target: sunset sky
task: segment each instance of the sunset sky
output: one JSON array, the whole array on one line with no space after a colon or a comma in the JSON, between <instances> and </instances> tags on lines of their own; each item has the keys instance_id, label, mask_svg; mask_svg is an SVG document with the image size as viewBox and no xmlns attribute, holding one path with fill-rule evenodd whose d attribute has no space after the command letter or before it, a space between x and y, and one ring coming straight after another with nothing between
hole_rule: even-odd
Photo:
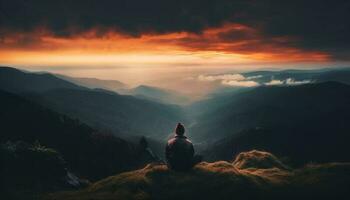
<instances>
[{"instance_id":1,"label":"sunset sky","mask_svg":"<svg viewBox=\"0 0 350 200\"><path fill-rule=\"evenodd\" d=\"M38 71L48 71L76 76L84 76L111 79L118 79L131 84L137 84L174 77L191 75L191 73L222 73L226 71L278 68L306 68L343 66L348 64L350 52L350 2L341 0L337 1L293 0L151 0L77 0L73 1L57 0L0 0L0 65Z\"/></svg>"}]
</instances>

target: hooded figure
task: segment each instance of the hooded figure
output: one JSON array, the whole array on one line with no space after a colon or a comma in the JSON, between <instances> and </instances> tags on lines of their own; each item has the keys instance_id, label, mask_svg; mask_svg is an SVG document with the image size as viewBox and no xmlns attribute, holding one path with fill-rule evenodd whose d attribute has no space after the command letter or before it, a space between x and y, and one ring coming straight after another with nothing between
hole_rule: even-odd
<instances>
[{"instance_id":1,"label":"hooded figure","mask_svg":"<svg viewBox=\"0 0 350 200\"><path fill-rule=\"evenodd\" d=\"M181 171L185 171L191 169L193 166L202 161L202 160L201 156L194 155L194 148L192 142L188 140L186 136L184 136L185 130L184 126L180 123L178 123L175 129L175 137L169 140L166 146L166 153L165 151L166 156L167 164L169 168L174 170Z\"/></svg>"}]
</instances>

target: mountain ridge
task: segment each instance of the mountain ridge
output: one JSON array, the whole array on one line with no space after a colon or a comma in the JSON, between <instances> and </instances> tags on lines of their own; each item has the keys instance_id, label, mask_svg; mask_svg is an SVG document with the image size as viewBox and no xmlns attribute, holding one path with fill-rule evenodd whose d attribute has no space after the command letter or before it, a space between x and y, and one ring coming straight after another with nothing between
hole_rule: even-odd
<instances>
[{"instance_id":1,"label":"mountain ridge","mask_svg":"<svg viewBox=\"0 0 350 200\"><path fill-rule=\"evenodd\" d=\"M349 109L347 102L350 97L350 85L335 82L325 82L321 83L309 84L294 86L263 86L256 88L226 96L208 100L208 101L220 105L208 110L196 119L202 124L198 124L190 130L194 133L193 137L197 137L215 132L214 130L220 130L220 135L215 135L219 140L221 135L230 135L234 130L239 131L247 128L279 126L273 119L287 123L286 118L282 115L288 115L293 118L289 120L294 123L293 119L298 120L297 115L297 111L301 112L306 107L309 111L311 107L315 113L305 112L315 116L322 111L326 113L326 109L338 109L341 113L345 114L347 109ZM223 129L217 129L217 123L226 127ZM205 108L198 107L199 110L205 110ZM214 119L210 116L219 116ZM339 107L343 106L343 112ZM235 121L235 125L231 124ZM196 130L196 127L201 128ZM317 108L323 108L318 110Z\"/></svg>"},{"instance_id":2,"label":"mountain ridge","mask_svg":"<svg viewBox=\"0 0 350 200\"><path fill-rule=\"evenodd\" d=\"M47 73L38 74L34 73L26 72L19 70L15 68L7 67L0 67L0 89L13 93L37 92L42 92L47 91L53 89L61 88L74 89L86 89L79 86L69 82L62 80L51 74Z\"/></svg>"},{"instance_id":3,"label":"mountain ridge","mask_svg":"<svg viewBox=\"0 0 350 200\"><path fill-rule=\"evenodd\" d=\"M116 80L109 80L93 78L78 77L74 77L57 74L53 74L58 77L60 77L59 78L73 83L79 85L92 89L94 89L98 88L110 90L116 92L120 91L119 90L128 88L128 86L124 83L120 81Z\"/></svg>"},{"instance_id":4,"label":"mountain ridge","mask_svg":"<svg viewBox=\"0 0 350 200\"><path fill-rule=\"evenodd\" d=\"M147 99L163 103L171 104L184 105L189 103L190 99L186 96L182 95L175 91L147 85L139 85L138 87L132 88L127 91L127 95L128 94L134 95L138 97Z\"/></svg>"},{"instance_id":5,"label":"mountain ridge","mask_svg":"<svg viewBox=\"0 0 350 200\"><path fill-rule=\"evenodd\" d=\"M127 95L121 95L114 92L101 89L91 89L73 84L73 83L60 79L53 75L45 73L28 73L12 68L4 67L0 69L0 89L17 94L50 108L55 111L80 119L89 125L95 128L111 132L121 137L127 138L129 134L141 136L142 135L158 137L162 140L167 138L176 122L181 121L185 121L181 114L182 110L180 107L138 98Z\"/></svg>"},{"instance_id":6,"label":"mountain ridge","mask_svg":"<svg viewBox=\"0 0 350 200\"><path fill-rule=\"evenodd\" d=\"M76 119L72 119L65 115L59 114L41 105L11 93L0 91L0 96L1 102L0 107L2 112L0 114L0 121L2 122L0 138L0 143L22 141L30 143L41 142L39 143L59 151L68 163L70 168L80 176L94 180L94 179L103 177L112 173L123 171L130 169L138 165L136 161L137 153L136 146L122 139L92 128ZM114 158L113 160L107 159L109 157Z\"/></svg>"}]
</instances>

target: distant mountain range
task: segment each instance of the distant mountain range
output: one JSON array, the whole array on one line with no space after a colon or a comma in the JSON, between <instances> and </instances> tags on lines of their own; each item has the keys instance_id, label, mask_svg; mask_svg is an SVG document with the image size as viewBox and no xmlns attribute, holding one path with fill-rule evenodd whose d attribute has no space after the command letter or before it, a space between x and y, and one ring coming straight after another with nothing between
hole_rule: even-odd
<instances>
[{"instance_id":1,"label":"distant mountain range","mask_svg":"<svg viewBox=\"0 0 350 200\"><path fill-rule=\"evenodd\" d=\"M347 83L350 79L349 69L325 70L311 70L259 71L242 74L264 84L272 79L283 80L291 78L298 81L311 80L308 84L291 84L263 85L256 87L228 89L215 94L206 99L190 105L182 106L165 104L171 102L185 102L186 100L173 91L147 86L141 86L131 89L122 89L131 95L122 95L106 89L100 81L86 81L92 84L89 88L83 86L87 82L74 84L73 80L67 81L50 74L42 74L30 73L11 68L1 67L0 72L0 90L12 93L41 105L54 111L80 120L93 129L114 134L119 137L132 140L144 135L152 140L154 144L163 143L172 133L174 127L177 122L185 123L189 137L197 144L206 144L199 147L205 150L208 159L213 160L222 159L229 160L234 154L244 150L250 150L254 148L271 151L277 155L288 157L299 162L316 161L329 161L350 160L343 152L349 152L346 143L350 129L347 122L350 117L350 87ZM156 147L156 152L162 152L161 148Z\"/></svg>"},{"instance_id":2,"label":"distant mountain range","mask_svg":"<svg viewBox=\"0 0 350 200\"><path fill-rule=\"evenodd\" d=\"M127 93L138 97L167 104L174 104L181 105L188 104L191 100L187 97L178 93L178 92L171 90L162 89L162 88L148 86L144 85L140 85L140 86L130 89Z\"/></svg>"},{"instance_id":3,"label":"distant mountain range","mask_svg":"<svg viewBox=\"0 0 350 200\"><path fill-rule=\"evenodd\" d=\"M187 104L191 101L187 96L180 94L177 91L164 89L162 88L144 85L140 85L136 87L132 88L125 84L119 81L115 80L105 80L93 78L82 78L72 77L54 74L59 78L81 86L86 87L92 89L100 89L112 91L120 94L127 95L131 95L143 99L145 99L165 104L174 104L181 105Z\"/></svg>"},{"instance_id":4,"label":"distant mountain range","mask_svg":"<svg viewBox=\"0 0 350 200\"><path fill-rule=\"evenodd\" d=\"M261 84L270 82L272 80L278 80L282 81L284 80L291 79L294 81L308 81L316 83L322 82L333 81L339 82L347 84L350 84L350 68L337 68L333 69L329 68L330 69L323 69L301 70L293 70L271 71L257 71L242 73L245 77L249 77L253 80Z\"/></svg>"},{"instance_id":5,"label":"distant mountain range","mask_svg":"<svg viewBox=\"0 0 350 200\"><path fill-rule=\"evenodd\" d=\"M245 150L258 149L267 150L281 156L285 156L299 162L316 161L339 161L350 160L350 156L346 153L350 150L347 142L350 138L350 128L348 121L350 118L350 86L348 85L336 82L323 82L325 83L309 84L294 86L264 86L231 95L223 96L212 99L206 105L213 105L216 101L218 105L208 109L198 117L197 122L190 130L192 138L196 141L205 141L209 143L216 141L214 145L206 152L209 159L223 159L227 160L232 159L232 155Z\"/></svg>"},{"instance_id":6,"label":"distant mountain range","mask_svg":"<svg viewBox=\"0 0 350 200\"><path fill-rule=\"evenodd\" d=\"M105 80L94 78L83 78L73 77L56 74L54 75L58 77L58 78L71 82L77 85L78 85L92 89L96 89L98 88L112 91L117 92L121 90L126 89L128 86L125 84L117 80Z\"/></svg>"},{"instance_id":7,"label":"distant mountain range","mask_svg":"<svg viewBox=\"0 0 350 200\"><path fill-rule=\"evenodd\" d=\"M134 135L144 135L163 140L167 138L178 121L184 121L181 108L173 105L169 105L135 97L128 95L121 95L111 91L99 89L91 89L77 85L59 78L50 74L38 74L25 72L12 68L0 67L0 89L9 92L21 95L56 111L81 120L91 126L103 130L109 131L119 136L128 137Z\"/></svg>"},{"instance_id":8,"label":"distant mountain range","mask_svg":"<svg viewBox=\"0 0 350 200\"><path fill-rule=\"evenodd\" d=\"M182 120L181 115L182 110L180 107L163 104L133 97L134 96L121 95L112 92L96 90L97 91L83 90L58 89L45 92L37 96L31 96L32 99L54 110L82 120L84 122L92 126L101 130L107 130L111 131L119 136L126 138L133 135L143 135L163 140L166 139L177 122Z\"/></svg>"},{"instance_id":9,"label":"distant mountain range","mask_svg":"<svg viewBox=\"0 0 350 200\"><path fill-rule=\"evenodd\" d=\"M7 91L13 93L28 93L33 92L38 93L43 92L54 89L85 89L85 88L63 80L51 74L46 73L42 74L31 73L18 70L18 69L7 67L0 67L0 90Z\"/></svg>"}]
</instances>

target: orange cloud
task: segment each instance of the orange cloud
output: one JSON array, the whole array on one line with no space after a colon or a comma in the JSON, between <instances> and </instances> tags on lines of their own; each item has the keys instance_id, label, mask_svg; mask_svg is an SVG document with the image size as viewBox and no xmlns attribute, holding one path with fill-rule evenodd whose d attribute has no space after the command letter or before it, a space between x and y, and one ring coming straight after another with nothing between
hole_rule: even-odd
<instances>
[{"instance_id":1,"label":"orange cloud","mask_svg":"<svg viewBox=\"0 0 350 200\"><path fill-rule=\"evenodd\" d=\"M325 61L330 59L330 56L326 53L314 51L307 51L293 46L297 39L289 37L266 37L257 30L240 24L226 24L225 26L205 30L202 34L190 34L174 40L162 39L156 40L162 43L167 44L171 43L176 46L180 46L189 51L203 51L220 52L230 54L238 54L246 57L252 60L268 61L272 62L277 61Z\"/></svg>"},{"instance_id":2,"label":"orange cloud","mask_svg":"<svg viewBox=\"0 0 350 200\"><path fill-rule=\"evenodd\" d=\"M239 24L228 23L220 27L206 29L202 33L198 34L186 32L181 32L161 34L150 33L135 37L118 32L112 31L107 31L101 36L96 28L78 35L74 35L69 37L56 37L47 30L40 28L30 34L16 33L4 36L0 40L0 63L3 64L67 64L94 64L105 63L132 64L159 63L163 64L180 62L195 63L227 63L278 62L293 62L306 61L321 62L331 59L328 54L321 52L303 50L293 46L295 38L281 37L266 37L256 29Z\"/></svg>"}]
</instances>

